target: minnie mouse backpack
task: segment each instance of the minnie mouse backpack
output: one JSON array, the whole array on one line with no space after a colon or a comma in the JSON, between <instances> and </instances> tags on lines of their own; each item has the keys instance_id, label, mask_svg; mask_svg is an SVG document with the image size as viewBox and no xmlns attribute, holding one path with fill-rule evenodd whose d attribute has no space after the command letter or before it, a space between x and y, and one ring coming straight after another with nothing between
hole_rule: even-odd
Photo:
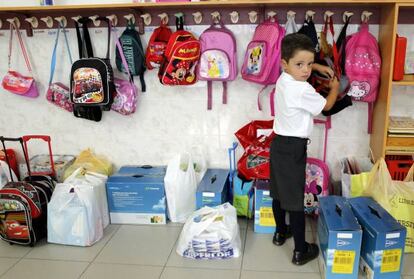
<instances>
[{"instance_id":1,"label":"minnie mouse backpack","mask_svg":"<svg viewBox=\"0 0 414 279\"><path fill-rule=\"evenodd\" d=\"M381 68L381 58L378 44L376 39L369 31L367 22L361 24L360 31L350 36L346 43L346 50L345 69L350 82L350 86L347 94L356 101L368 102L368 132L371 133L372 129L372 119L373 105L376 99L378 93Z\"/></svg>"}]
</instances>

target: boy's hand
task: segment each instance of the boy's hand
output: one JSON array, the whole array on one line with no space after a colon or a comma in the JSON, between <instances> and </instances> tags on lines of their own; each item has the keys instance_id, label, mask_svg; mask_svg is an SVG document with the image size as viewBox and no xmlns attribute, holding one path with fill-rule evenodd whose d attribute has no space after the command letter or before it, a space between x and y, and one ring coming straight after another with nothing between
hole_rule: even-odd
<instances>
[{"instance_id":1,"label":"boy's hand","mask_svg":"<svg viewBox=\"0 0 414 279\"><path fill-rule=\"evenodd\" d=\"M313 69L321 74L330 78L334 77L334 71L328 66L323 65L316 63L313 64Z\"/></svg>"},{"instance_id":2,"label":"boy's hand","mask_svg":"<svg viewBox=\"0 0 414 279\"><path fill-rule=\"evenodd\" d=\"M339 92L340 84L338 79L335 75L330 81L329 84L329 88L332 90L334 90L338 92L339 94L338 90Z\"/></svg>"}]
</instances>

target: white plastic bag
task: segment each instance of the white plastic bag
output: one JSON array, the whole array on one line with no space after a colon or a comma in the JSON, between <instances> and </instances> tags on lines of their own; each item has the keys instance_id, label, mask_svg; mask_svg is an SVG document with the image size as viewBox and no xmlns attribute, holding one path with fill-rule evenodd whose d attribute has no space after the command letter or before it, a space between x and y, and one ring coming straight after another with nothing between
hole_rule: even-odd
<instances>
[{"instance_id":1,"label":"white plastic bag","mask_svg":"<svg viewBox=\"0 0 414 279\"><path fill-rule=\"evenodd\" d=\"M17 177L14 172L9 166L6 162L0 160L0 189L7 183L11 181L12 181L11 177L10 176L10 169L11 171L12 175L13 181L17 182L18 181Z\"/></svg>"},{"instance_id":2,"label":"white plastic bag","mask_svg":"<svg viewBox=\"0 0 414 279\"><path fill-rule=\"evenodd\" d=\"M106 228L110 223L108 206L107 202L106 187L107 176L99 173L88 171L82 168L79 168L73 172L64 182L67 183L79 186L85 185L87 186L91 186L95 187L96 199L99 209L100 209L103 221L103 228Z\"/></svg>"},{"instance_id":3,"label":"white plastic bag","mask_svg":"<svg viewBox=\"0 0 414 279\"><path fill-rule=\"evenodd\" d=\"M189 215L194 212L196 205L196 193L197 181L196 172L193 166L192 156L188 153L184 153L176 156L169 162L164 179L164 185L166 194L168 209L168 217L173 222L180 222L184 223Z\"/></svg>"},{"instance_id":4,"label":"white plastic bag","mask_svg":"<svg viewBox=\"0 0 414 279\"><path fill-rule=\"evenodd\" d=\"M194 212L187 220L182 231L177 245L176 252L183 257L198 259L218 259L235 258L240 256L241 248L241 243L236 210L229 202L215 207L204 207Z\"/></svg>"},{"instance_id":5,"label":"white plastic bag","mask_svg":"<svg viewBox=\"0 0 414 279\"><path fill-rule=\"evenodd\" d=\"M76 185L65 183L57 184L48 207L47 227L48 231L48 242L60 244L83 246L91 246L103 237L103 223L101 213L97 200L97 188L91 185Z\"/></svg>"}]
</instances>

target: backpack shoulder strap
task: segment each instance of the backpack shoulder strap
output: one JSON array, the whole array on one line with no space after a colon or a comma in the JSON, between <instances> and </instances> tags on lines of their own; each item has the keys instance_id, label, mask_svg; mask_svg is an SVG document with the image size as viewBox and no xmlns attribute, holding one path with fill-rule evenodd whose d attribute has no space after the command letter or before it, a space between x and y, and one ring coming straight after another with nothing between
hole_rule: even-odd
<instances>
[{"instance_id":1,"label":"backpack shoulder strap","mask_svg":"<svg viewBox=\"0 0 414 279\"><path fill-rule=\"evenodd\" d=\"M32 69L28 55L23 41L21 36L20 31L16 24L13 22L11 23L10 24L10 32L9 47L8 64L8 68L10 71L11 67L12 45L13 37L13 29L16 31L18 40L19 42L22 53L25 60L26 65L31 76L33 76Z\"/></svg>"}]
</instances>

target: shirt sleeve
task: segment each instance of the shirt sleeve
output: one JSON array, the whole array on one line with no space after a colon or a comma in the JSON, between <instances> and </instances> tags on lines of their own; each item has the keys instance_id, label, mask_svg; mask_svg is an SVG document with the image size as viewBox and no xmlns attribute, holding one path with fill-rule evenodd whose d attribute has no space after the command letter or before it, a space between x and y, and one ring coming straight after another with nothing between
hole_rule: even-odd
<instances>
[{"instance_id":1,"label":"shirt sleeve","mask_svg":"<svg viewBox=\"0 0 414 279\"><path fill-rule=\"evenodd\" d=\"M321 113L326 103L326 99L323 97L318 93L316 91L309 83L304 89L300 97L300 107L315 116Z\"/></svg>"}]
</instances>

